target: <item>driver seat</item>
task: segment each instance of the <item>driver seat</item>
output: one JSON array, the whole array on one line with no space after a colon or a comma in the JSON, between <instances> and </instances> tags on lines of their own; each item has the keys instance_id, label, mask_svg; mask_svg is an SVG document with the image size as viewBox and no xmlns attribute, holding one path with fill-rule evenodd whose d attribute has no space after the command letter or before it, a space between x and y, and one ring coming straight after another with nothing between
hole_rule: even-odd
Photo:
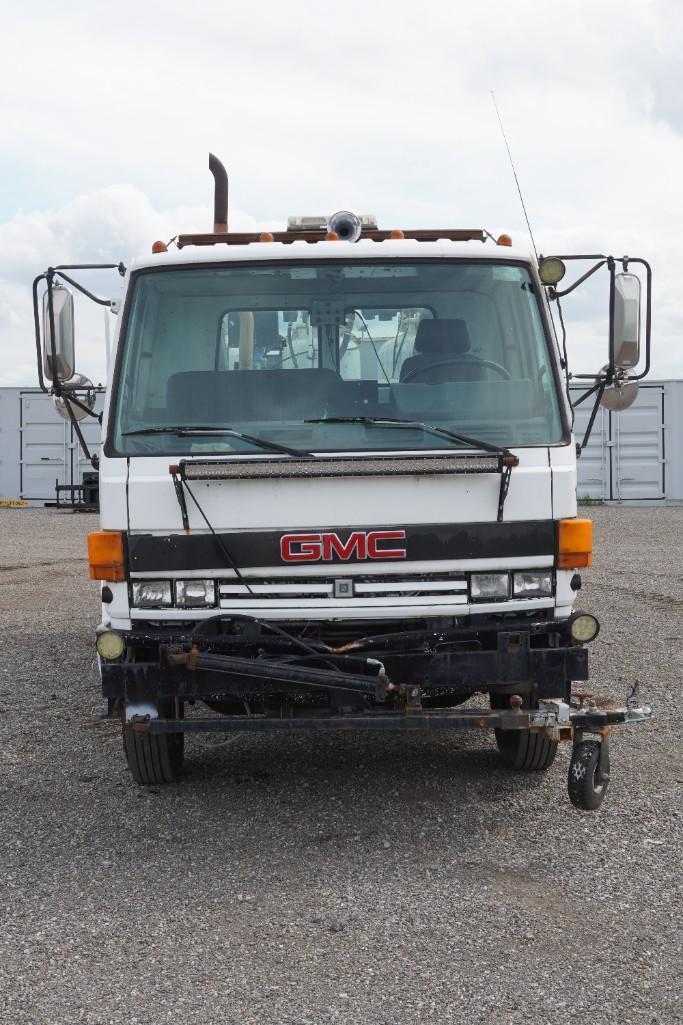
<instances>
[{"instance_id":1,"label":"driver seat","mask_svg":"<svg viewBox=\"0 0 683 1025\"><path fill-rule=\"evenodd\" d=\"M471 341L466 322L461 319L441 318L443 319L422 319L418 325L414 345L414 354L402 363L399 380L402 382L414 373L419 377L419 383L440 383L451 381L480 379L484 368L478 367L476 358L469 356L459 363L457 357L468 353L471 347Z\"/></svg>"}]
</instances>

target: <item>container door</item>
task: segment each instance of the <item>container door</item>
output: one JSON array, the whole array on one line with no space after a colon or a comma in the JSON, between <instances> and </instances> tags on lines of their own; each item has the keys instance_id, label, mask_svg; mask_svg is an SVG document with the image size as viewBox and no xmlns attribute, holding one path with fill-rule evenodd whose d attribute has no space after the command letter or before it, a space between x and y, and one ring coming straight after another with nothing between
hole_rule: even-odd
<instances>
[{"instance_id":1,"label":"container door","mask_svg":"<svg viewBox=\"0 0 683 1025\"><path fill-rule=\"evenodd\" d=\"M55 483L65 484L69 482L71 462L69 443L70 427L56 412L51 398L43 393L22 392L20 396L21 422L21 499L52 502L56 500Z\"/></svg>"},{"instance_id":2,"label":"container door","mask_svg":"<svg viewBox=\"0 0 683 1025\"><path fill-rule=\"evenodd\" d=\"M613 455L613 498L618 500L637 499L660 499L664 497L663 404L663 386L642 387L635 402L629 409L612 415Z\"/></svg>"},{"instance_id":3,"label":"container door","mask_svg":"<svg viewBox=\"0 0 683 1025\"><path fill-rule=\"evenodd\" d=\"M609 412L600 406L597 413L588 445L579 458L577 464L577 499L606 500L610 498L609 419ZM575 409L574 431L577 442L582 442L594 406L594 397L592 396ZM580 397L581 391L572 391L572 399Z\"/></svg>"}]
</instances>

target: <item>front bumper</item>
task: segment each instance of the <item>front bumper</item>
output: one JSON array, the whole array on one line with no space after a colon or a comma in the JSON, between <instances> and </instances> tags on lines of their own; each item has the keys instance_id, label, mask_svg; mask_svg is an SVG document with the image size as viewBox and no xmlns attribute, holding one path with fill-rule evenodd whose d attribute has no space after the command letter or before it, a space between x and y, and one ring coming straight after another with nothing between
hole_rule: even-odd
<instances>
[{"instance_id":1,"label":"front bumper","mask_svg":"<svg viewBox=\"0 0 683 1025\"><path fill-rule=\"evenodd\" d=\"M227 635L206 636L162 630L129 631L123 635L129 650L128 660L102 663L103 696L111 700L123 699L127 703L154 702L161 698L189 699L213 697L259 697L334 689L355 692L373 700L384 700L378 685L378 673L396 689L417 686L424 695L459 694L466 696L476 691L528 695L534 698L567 698L571 682L588 679L587 649L572 642L567 632L567 621L541 620L541 622L490 622L467 628L414 631L363 638L335 649L319 644L317 660L282 638Z\"/></svg>"}]
</instances>

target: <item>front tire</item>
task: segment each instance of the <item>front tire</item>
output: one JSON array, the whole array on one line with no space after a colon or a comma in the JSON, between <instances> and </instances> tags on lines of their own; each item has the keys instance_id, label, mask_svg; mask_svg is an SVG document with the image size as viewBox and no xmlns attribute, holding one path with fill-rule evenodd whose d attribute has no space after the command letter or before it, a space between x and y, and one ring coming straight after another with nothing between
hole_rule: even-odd
<instances>
[{"instance_id":1,"label":"front tire","mask_svg":"<svg viewBox=\"0 0 683 1025\"><path fill-rule=\"evenodd\" d=\"M142 785L160 785L177 781L182 768L184 756L184 732L166 733L136 732L131 724L123 723L123 745L128 767L135 781ZM176 718L175 702L160 702L159 713L162 718Z\"/></svg>"},{"instance_id":2,"label":"front tire","mask_svg":"<svg viewBox=\"0 0 683 1025\"><path fill-rule=\"evenodd\" d=\"M525 730L509 730L495 729L495 739L503 762L507 767L516 771L546 771L552 766L557 753L558 741L546 738L543 734ZM509 697L505 695L492 695L490 701L492 709L509 708Z\"/></svg>"}]
</instances>

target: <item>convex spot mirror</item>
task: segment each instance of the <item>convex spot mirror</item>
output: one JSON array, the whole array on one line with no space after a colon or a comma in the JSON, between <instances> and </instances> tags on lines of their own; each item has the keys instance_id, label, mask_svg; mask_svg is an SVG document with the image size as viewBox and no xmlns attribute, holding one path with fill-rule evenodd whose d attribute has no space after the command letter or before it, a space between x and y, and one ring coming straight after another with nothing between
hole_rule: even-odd
<instances>
[{"instance_id":1,"label":"convex spot mirror","mask_svg":"<svg viewBox=\"0 0 683 1025\"><path fill-rule=\"evenodd\" d=\"M72 378L62 383L62 395L52 397L55 407L60 416L69 421L75 420L81 420L88 416L88 410L92 411L95 407L96 397L96 391L92 381L83 375L75 373ZM78 399L78 404L68 400L72 397Z\"/></svg>"},{"instance_id":2,"label":"convex spot mirror","mask_svg":"<svg viewBox=\"0 0 683 1025\"><path fill-rule=\"evenodd\" d=\"M638 365L640 354L640 323L641 287L639 277L630 273L622 273L615 276L614 285L614 365L619 368L629 369Z\"/></svg>"},{"instance_id":3,"label":"convex spot mirror","mask_svg":"<svg viewBox=\"0 0 683 1025\"><path fill-rule=\"evenodd\" d=\"M49 290L43 296L43 365L45 377L51 381L65 382L73 377L75 368L74 337L74 299L70 289L55 283L52 287L52 298L54 325L54 345L53 347L49 308Z\"/></svg>"}]
</instances>

